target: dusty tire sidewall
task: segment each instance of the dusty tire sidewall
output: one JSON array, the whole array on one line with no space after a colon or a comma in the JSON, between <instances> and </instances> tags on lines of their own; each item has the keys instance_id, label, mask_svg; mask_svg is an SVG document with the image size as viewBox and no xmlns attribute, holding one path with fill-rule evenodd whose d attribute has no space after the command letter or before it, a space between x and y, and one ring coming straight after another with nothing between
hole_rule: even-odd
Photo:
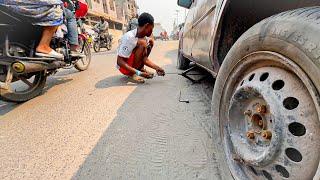
<instances>
[{"instance_id":1,"label":"dusty tire sidewall","mask_svg":"<svg viewBox=\"0 0 320 180\"><path fill-rule=\"evenodd\" d=\"M100 52L101 47L100 46L100 41L95 41L93 44L93 48L96 53L99 52Z\"/></svg>"},{"instance_id":2,"label":"dusty tire sidewall","mask_svg":"<svg viewBox=\"0 0 320 180\"><path fill-rule=\"evenodd\" d=\"M109 43L106 48L108 48L106 49L110 51L112 48L112 42L109 42Z\"/></svg>"},{"instance_id":3,"label":"dusty tire sidewall","mask_svg":"<svg viewBox=\"0 0 320 180\"><path fill-rule=\"evenodd\" d=\"M241 60L245 56L251 53L259 51L269 51L278 53L290 59L304 71L311 80L318 92L320 91L320 44L317 43L320 42L320 29L315 23L291 19L279 19L269 18L259 23L250 29L243 35L240 38L231 49L225 59L219 72L213 93L212 106L212 118L213 130L212 134L215 139L215 149L220 150L217 154L217 160L218 158L220 172L223 179L228 179L233 178L225 159L223 143L223 139L221 139L220 121L220 109L222 98L224 91L225 84L233 70L233 69ZM311 44L315 44L317 48L312 48ZM318 106L319 104L319 96L318 98Z\"/></svg>"},{"instance_id":4,"label":"dusty tire sidewall","mask_svg":"<svg viewBox=\"0 0 320 180\"><path fill-rule=\"evenodd\" d=\"M88 69L91 63L92 57L90 47L86 42L84 49L85 47L85 49L87 52L88 64L85 66L83 66L79 65L79 63L80 59L75 65L75 68L79 71L84 71Z\"/></svg>"},{"instance_id":5,"label":"dusty tire sidewall","mask_svg":"<svg viewBox=\"0 0 320 180\"><path fill-rule=\"evenodd\" d=\"M0 100L3 100L9 102L14 102L18 103L25 102L34 98L40 95L42 92L46 84L47 77L45 72L41 72L41 76L39 80L38 86L31 92L28 94L23 95L17 94L6 94L7 92L3 90L0 93Z\"/></svg>"}]
</instances>

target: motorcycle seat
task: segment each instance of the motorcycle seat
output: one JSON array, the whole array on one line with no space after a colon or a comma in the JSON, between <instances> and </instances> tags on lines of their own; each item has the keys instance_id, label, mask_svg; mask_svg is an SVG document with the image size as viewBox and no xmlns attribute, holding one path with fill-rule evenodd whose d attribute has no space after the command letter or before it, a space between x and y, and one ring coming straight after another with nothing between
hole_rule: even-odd
<instances>
[{"instance_id":1,"label":"motorcycle seat","mask_svg":"<svg viewBox=\"0 0 320 180\"><path fill-rule=\"evenodd\" d=\"M3 6L0 5L0 28L2 25L2 27L4 26L8 28L8 27L23 26L33 26L26 17L23 16L14 12L10 11L7 7Z\"/></svg>"},{"instance_id":2,"label":"motorcycle seat","mask_svg":"<svg viewBox=\"0 0 320 180\"><path fill-rule=\"evenodd\" d=\"M42 28L42 27L34 25L25 17L19 14L13 12L8 9L7 7L0 5L0 44L4 42L6 36L8 35L10 40L10 41L23 42L30 43L31 40L36 40L34 41L39 42L41 36Z\"/></svg>"}]
</instances>

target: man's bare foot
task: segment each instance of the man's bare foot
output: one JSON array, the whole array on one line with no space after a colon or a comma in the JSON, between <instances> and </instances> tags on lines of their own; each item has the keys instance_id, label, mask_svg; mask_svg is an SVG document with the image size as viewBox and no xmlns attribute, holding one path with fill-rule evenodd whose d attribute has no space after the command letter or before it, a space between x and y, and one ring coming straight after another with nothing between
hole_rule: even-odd
<instances>
[{"instance_id":1,"label":"man's bare foot","mask_svg":"<svg viewBox=\"0 0 320 180\"><path fill-rule=\"evenodd\" d=\"M128 76L128 77L137 83L145 83L145 82L144 78L135 74L132 76Z\"/></svg>"}]
</instances>

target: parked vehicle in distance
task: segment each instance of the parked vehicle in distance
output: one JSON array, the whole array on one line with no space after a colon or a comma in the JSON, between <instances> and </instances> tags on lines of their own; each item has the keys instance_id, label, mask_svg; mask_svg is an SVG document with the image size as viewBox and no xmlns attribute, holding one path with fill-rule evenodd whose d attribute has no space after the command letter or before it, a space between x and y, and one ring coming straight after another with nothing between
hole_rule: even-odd
<instances>
[{"instance_id":1,"label":"parked vehicle in distance","mask_svg":"<svg viewBox=\"0 0 320 180\"><path fill-rule=\"evenodd\" d=\"M162 39L162 35L161 35L165 30L160 23L155 23L153 31L153 37L155 40L159 40Z\"/></svg>"},{"instance_id":2,"label":"parked vehicle in distance","mask_svg":"<svg viewBox=\"0 0 320 180\"><path fill-rule=\"evenodd\" d=\"M179 46L178 69L188 69L190 61L212 74L216 79L212 101L212 120L209 124L214 141L219 169L223 179L316 179L320 179L320 104L319 96L320 90L320 1L315 0L201 0L178 0L179 5L189 9Z\"/></svg>"}]
</instances>

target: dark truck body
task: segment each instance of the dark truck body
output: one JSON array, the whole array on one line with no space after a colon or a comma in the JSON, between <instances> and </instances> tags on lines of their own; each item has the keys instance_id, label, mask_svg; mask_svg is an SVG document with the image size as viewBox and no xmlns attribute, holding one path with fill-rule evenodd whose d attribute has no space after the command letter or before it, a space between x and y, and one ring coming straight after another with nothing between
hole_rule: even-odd
<instances>
[{"instance_id":1,"label":"dark truck body","mask_svg":"<svg viewBox=\"0 0 320 180\"><path fill-rule=\"evenodd\" d=\"M183 36L180 41L180 51L184 57L194 62L199 66L209 71L213 76L217 75L220 67L225 57L232 46L243 33L258 22L266 18L284 11L295 9L303 7L320 6L320 0L236 0L193 0L192 4L190 7L183 31Z\"/></svg>"}]
</instances>

